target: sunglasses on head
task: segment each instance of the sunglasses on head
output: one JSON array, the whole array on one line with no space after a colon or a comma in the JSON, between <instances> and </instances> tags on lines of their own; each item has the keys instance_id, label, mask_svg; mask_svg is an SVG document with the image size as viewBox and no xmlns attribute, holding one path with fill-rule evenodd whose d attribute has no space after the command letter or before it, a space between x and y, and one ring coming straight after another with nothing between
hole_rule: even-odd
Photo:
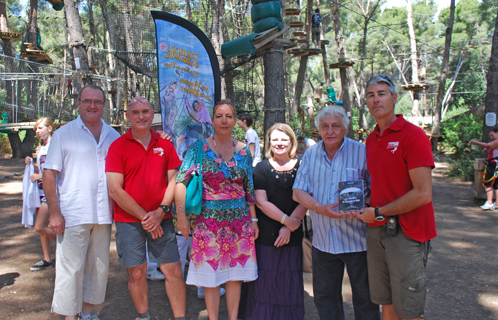
<instances>
[{"instance_id":1,"label":"sunglasses on head","mask_svg":"<svg viewBox=\"0 0 498 320\"><path fill-rule=\"evenodd\" d=\"M131 98L129 105L133 104L134 103L149 103L149 104L151 103L147 100L149 99L143 98L133 98L132 100Z\"/></svg>"},{"instance_id":2,"label":"sunglasses on head","mask_svg":"<svg viewBox=\"0 0 498 320\"><path fill-rule=\"evenodd\" d=\"M387 81L392 85L394 86L394 84L392 80L388 76L382 75L378 75L379 77Z\"/></svg>"}]
</instances>

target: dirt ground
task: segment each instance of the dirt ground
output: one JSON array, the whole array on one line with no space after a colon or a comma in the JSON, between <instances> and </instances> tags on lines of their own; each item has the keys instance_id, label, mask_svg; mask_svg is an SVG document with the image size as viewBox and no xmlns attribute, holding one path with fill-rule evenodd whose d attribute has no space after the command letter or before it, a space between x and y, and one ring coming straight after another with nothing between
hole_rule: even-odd
<instances>
[{"instance_id":1,"label":"dirt ground","mask_svg":"<svg viewBox=\"0 0 498 320\"><path fill-rule=\"evenodd\" d=\"M496 250L498 241L498 212L482 211L474 202L471 184L450 179L444 176L447 166L446 162L438 162L433 174L433 195L438 232L438 236L433 242L433 250L429 258L427 273L429 279L426 309L426 319L498 319L498 258ZM22 176L0 180L0 319L63 319L49 313L53 291L54 269L34 272L29 270L30 266L41 259L41 247L37 233L21 226L22 186ZM134 319L136 314L127 289L127 270L118 264L114 236L111 245L111 255L110 272L105 303L96 307L101 319ZM164 289L164 282L149 282L149 301L152 319L174 319ZM187 319L207 319L204 301L196 299L196 287L187 286ZM305 293L306 319L318 319L312 296L311 274L304 274L305 282ZM24 165L22 160L0 159L0 177L24 171ZM343 285L347 320L353 320L352 301L347 276ZM220 319L226 319L226 303L223 297L220 308Z\"/></svg>"}]
</instances>

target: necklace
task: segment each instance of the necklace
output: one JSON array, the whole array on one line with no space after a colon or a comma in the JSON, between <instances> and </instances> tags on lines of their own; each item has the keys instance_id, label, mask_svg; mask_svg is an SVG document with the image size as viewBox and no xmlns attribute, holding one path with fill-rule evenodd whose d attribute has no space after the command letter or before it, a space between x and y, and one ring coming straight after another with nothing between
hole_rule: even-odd
<instances>
[{"instance_id":1,"label":"necklace","mask_svg":"<svg viewBox=\"0 0 498 320\"><path fill-rule=\"evenodd\" d=\"M220 151L217 145L213 134L213 139L214 145L218 154L218 156L225 164L228 168L228 163L224 160ZM236 143L232 138L233 152L235 161L236 161L235 157L236 153ZM237 167L237 164L236 165Z\"/></svg>"}]
</instances>

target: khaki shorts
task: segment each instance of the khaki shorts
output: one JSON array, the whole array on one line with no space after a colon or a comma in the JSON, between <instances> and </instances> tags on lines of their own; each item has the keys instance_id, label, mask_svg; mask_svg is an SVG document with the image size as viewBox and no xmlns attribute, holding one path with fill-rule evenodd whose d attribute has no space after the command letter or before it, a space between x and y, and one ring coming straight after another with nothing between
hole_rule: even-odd
<instances>
[{"instance_id":1,"label":"khaki shorts","mask_svg":"<svg viewBox=\"0 0 498 320\"><path fill-rule=\"evenodd\" d=\"M426 282L425 269L428 255L431 249L430 241L422 243L407 237L399 225L397 234L393 237L387 233L387 227L385 225L376 227L367 227L367 255L370 295L373 303L381 305L393 305L396 314L403 319L409 319L424 316L426 293Z\"/></svg>"},{"instance_id":2,"label":"khaki shorts","mask_svg":"<svg viewBox=\"0 0 498 320\"><path fill-rule=\"evenodd\" d=\"M66 228L63 236L57 235L56 261L56 271L55 286L52 307L52 312L60 315L71 316L77 315L82 309L82 305L83 301L90 304L100 304L104 301L108 276L109 262L109 250L111 234L111 225L85 224Z\"/></svg>"}]
</instances>

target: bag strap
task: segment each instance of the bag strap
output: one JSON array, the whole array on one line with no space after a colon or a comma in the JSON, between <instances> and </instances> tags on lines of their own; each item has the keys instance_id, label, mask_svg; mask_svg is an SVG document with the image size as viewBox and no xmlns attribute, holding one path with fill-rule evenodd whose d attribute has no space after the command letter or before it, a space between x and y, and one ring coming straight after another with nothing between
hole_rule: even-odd
<instances>
[{"instance_id":1,"label":"bag strap","mask_svg":"<svg viewBox=\"0 0 498 320\"><path fill-rule=\"evenodd\" d=\"M202 152L203 146L203 140L198 140L198 149L196 159L196 167L199 174L201 174L202 160L203 156Z\"/></svg>"}]
</instances>

